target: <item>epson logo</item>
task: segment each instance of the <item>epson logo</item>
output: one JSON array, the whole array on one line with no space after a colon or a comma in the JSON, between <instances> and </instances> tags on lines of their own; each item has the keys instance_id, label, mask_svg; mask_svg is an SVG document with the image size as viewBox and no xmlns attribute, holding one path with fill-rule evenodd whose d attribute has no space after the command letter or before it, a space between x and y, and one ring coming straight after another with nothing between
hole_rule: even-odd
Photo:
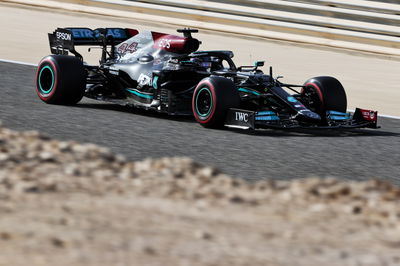
<instances>
[{"instance_id":1,"label":"epson logo","mask_svg":"<svg viewBox=\"0 0 400 266\"><path fill-rule=\"evenodd\" d=\"M68 33L58 32L56 32L56 36L58 40L59 39L67 41L71 41L72 39L72 35Z\"/></svg>"},{"instance_id":2,"label":"epson logo","mask_svg":"<svg viewBox=\"0 0 400 266\"><path fill-rule=\"evenodd\" d=\"M247 113L239 112L235 112L235 117L236 121L240 121L247 122L249 121L249 114Z\"/></svg>"}]
</instances>

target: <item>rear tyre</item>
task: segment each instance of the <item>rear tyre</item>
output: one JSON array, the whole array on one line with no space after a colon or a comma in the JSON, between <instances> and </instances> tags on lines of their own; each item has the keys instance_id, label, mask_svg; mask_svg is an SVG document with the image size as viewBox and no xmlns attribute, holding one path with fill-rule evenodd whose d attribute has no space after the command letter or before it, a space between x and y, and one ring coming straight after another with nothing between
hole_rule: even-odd
<instances>
[{"instance_id":1,"label":"rear tyre","mask_svg":"<svg viewBox=\"0 0 400 266\"><path fill-rule=\"evenodd\" d=\"M306 105L309 109L319 114L322 118L326 118L326 111L330 110L333 111L346 112L347 108L347 99L345 91L341 83L335 78L327 76L323 76L319 77L315 77L308 80L304 83L304 87L301 92L302 103Z\"/></svg>"},{"instance_id":2,"label":"rear tyre","mask_svg":"<svg viewBox=\"0 0 400 266\"><path fill-rule=\"evenodd\" d=\"M234 84L231 80L222 77L212 76L200 81L195 89L192 100L192 110L196 121L205 127L218 128L223 126L226 118L227 113L229 108L238 108L240 105L240 96Z\"/></svg>"},{"instance_id":3,"label":"rear tyre","mask_svg":"<svg viewBox=\"0 0 400 266\"><path fill-rule=\"evenodd\" d=\"M49 104L72 105L77 103L82 99L86 85L86 72L84 67L82 61L75 57L62 55L49 55L40 61L36 74L36 90L37 94L41 100Z\"/></svg>"}]
</instances>

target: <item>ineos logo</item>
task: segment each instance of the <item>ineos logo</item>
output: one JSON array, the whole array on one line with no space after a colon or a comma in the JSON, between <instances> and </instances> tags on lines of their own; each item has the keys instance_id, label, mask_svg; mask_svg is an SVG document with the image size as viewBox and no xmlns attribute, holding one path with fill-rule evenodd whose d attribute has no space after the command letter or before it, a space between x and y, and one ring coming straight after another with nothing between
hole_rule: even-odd
<instances>
[{"instance_id":1,"label":"ineos logo","mask_svg":"<svg viewBox=\"0 0 400 266\"><path fill-rule=\"evenodd\" d=\"M68 33L58 32L56 32L56 35L57 39L65 40L67 41L71 41L72 39L72 35Z\"/></svg>"},{"instance_id":2,"label":"ineos logo","mask_svg":"<svg viewBox=\"0 0 400 266\"><path fill-rule=\"evenodd\" d=\"M249 114L247 113L239 112L235 112L235 117L236 121L240 121L247 122L249 121Z\"/></svg>"}]
</instances>

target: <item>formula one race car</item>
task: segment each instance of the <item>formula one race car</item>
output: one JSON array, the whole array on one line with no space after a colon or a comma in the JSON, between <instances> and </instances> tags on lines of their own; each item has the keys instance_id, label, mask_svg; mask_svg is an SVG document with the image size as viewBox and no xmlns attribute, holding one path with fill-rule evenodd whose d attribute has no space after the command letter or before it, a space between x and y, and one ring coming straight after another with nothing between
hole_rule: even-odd
<instances>
[{"instance_id":1,"label":"formula one race car","mask_svg":"<svg viewBox=\"0 0 400 266\"><path fill-rule=\"evenodd\" d=\"M336 78L325 76L311 78L302 85L283 84L278 77L274 78L271 66L269 74L265 74L258 68L265 64L261 61L255 62L254 66L236 66L232 60L233 55L232 51L197 51L202 42L192 37L193 29L178 29L184 36L179 36L155 32L120 28L101 28L93 30L86 28L59 28L48 35L52 54L42 59L39 64L36 76L37 94L45 103L70 105L78 103L84 96L93 99L112 102L174 115L193 115L198 123L206 127L220 127L224 126L247 129L266 128L377 128L377 112L357 108L353 114L347 113L347 101L344 88ZM102 54L99 65L89 65L84 62L82 56L74 48L79 45L94 45L102 47Z\"/></svg>"}]
</instances>

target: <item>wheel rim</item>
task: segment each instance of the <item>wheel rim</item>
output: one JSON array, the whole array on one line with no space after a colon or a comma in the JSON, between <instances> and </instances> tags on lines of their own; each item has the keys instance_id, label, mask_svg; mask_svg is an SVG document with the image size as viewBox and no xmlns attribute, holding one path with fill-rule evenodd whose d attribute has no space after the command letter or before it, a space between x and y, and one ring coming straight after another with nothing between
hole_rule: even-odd
<instances>
[{"instance_id":1,"label":"wheel rim","mask_svg":"<svg viewBox=\"0 0 400 266\"><path fill-rule=\"evenodd\" d=\"M309 109L314 112L320 113L321 111L321 107L322 103L319 97L318 93L315 88L311 86L307 86L304 90L302 97L302 100L304 104L306 104Z\"/></svg>"},{"instance_id":2,"label":"wheel rim","mask_svg":"<svg viewBox=\"0 0 400 266\"><path fill-rule=\"evenodd\" d=\"M205 87L204 87L199 90L199 91L196 96L195 102L196 104L196 113L201 117L207 117L211 112L213 105L212 94L209 88Z\"/></svg>"},{"instance_id":3,"label":"wheel rim","mask_svg":"<svg viewBox=\"0 0 400 266\"><path fill-rule=\"evenodd\" d=\"M52 91L54 86L55 76L53 70L48 66L46 66L42 68L39 73L38 82L40 92L44 94L48 94Z\"/></svg>"}]
</instances>

